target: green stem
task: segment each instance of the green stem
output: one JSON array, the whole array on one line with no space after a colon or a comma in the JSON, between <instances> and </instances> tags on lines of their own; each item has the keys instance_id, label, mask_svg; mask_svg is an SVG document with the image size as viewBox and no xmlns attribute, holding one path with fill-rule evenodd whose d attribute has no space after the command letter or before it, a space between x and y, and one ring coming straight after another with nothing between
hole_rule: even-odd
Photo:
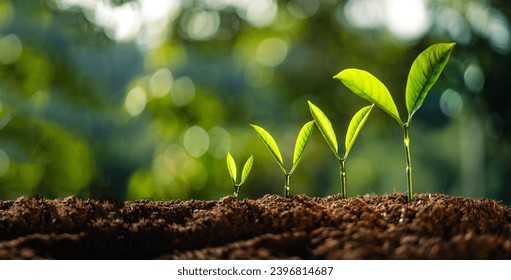
<instances>
[{"instance_id":1,"label":"green stem","mask_svg":"<svg viewBox=\"0 0 511 280\"><path fill-rule=\"evenodd\" d=\"M406 168L407 177L408 195L408 202L411 202L413 199L413 167L411 158L410 137L409 127L409 123L407 123L403 125L404 131L404 141L406 160L407 167Z\"/></svg>"},{"instance_id":2,"label":"green stem","mask_svg":"<svg viewBox=\"0 0 511 280\"><path fill-rule=\"evenodd\" d=\"M237 184L234 184L234 190L235 190L233 194L235 198L238 198L239 193L241 185Z\"/></svg>"},{"instance_id":3,"label":"green stem","mask_svg":"<svg viewBox=\"0 0 511 280\"><path fill-rule=\"evenodd\" d=\"M341 199L343 199L347 198L347 194L346 177L346 171L345 160L344 158L340 160L340 170L341 188Z\"/></svg>"},{"instance_id":4,"label":"green stem","mask_svg":"<svg viewBox=\"0 0 511 280\"><path fill-rule=\"evenodd\" d=\"M290 173L286 173L285 176L285 180L284 193L284 197L287 198L289 197L290 193L290 179L291 175Z\"/></svg>"}]
</instances>

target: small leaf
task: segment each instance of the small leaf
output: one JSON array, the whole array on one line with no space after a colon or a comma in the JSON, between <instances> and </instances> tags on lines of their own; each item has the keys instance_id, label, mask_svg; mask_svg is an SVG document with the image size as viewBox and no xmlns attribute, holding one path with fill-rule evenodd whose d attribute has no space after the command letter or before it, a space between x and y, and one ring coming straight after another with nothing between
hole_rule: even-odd
<instances>
[{"instance_id":1,"label":"small leaf","mask_svg":"<svg viewBox=\"0 0 511 280\"><path fill-rule=\"evenodd\" d=\"M397 108L390 93L384 84L374 76L368 72L357 69L345 69L333 77L338 79L354 93L370 102L375 104L395 119L397 120L400 125L404 125L399 116Z\"/></svg>"},{"instance_id":2,"label":"small leaf","mask_svg":"<svg viewBox=\"0 0 511 280\"><path fill-rule=\"evenodd\" d=\"M346 135L345 146L346 150L345 154L344 159L346 159L360 131L364 125L367 120L374 105L367 106L359 110L350 121Z\"/></svg>"},{"instance_id":3,"label":"small leaf","mask_svg":"<svg viewBox=\"0 0 511 280\"><path fill-rule=\"evenodd\" d=\"M292 169L289 173L293 173L295 168L296 168L303 154L303 152L308 142L313 131L314 125L314 121L309 121L311 122L306 123L301 129L298 135L295 146L293 160L293 165Z\"/></svg>"},{"instance_id":4,"label":"small leaf","mask_svg":"<svg viewBox=\"0 0 511 280\"><path fill-rule=\"evenodd\" d=\"M236 164L231 154L229 153L228 153L226 158L228 170L231 178L233 182L233 184L236 184L237 171Z\"/></svg>"},{"instance_id":5,"label":"small leaf","mask_svg":"<svg viewBox=\"0 0 511 280\"><path fill-rule=\"evenodd\" d=\"M320 108L315 105L312 102L308 101L309 107L312 115L323 137L334 154L339 161L340 159L338 152L338 145L336 137L334 130L330 121Z\"/></svg>"},{"instance_id":6,"label":"small leaf","mask_svg":"<svg viewBox=\"0 0 511 280\"><path fill-rule=\"evenodd\" d=\"M408 122L413 115L421 106L427 94L439 77L445 66L446 65L455 43L439 43L431 46L424 51L416 58L411 67L408 78L406 88L406 103L408 114Z\"/></svg>"},{"instance_id":7,"label":"small leaf","mask_svg":"<svg viewBox=\"0 0 511 280\"><path fill-rule=\"evenodd\" d=\"M256 131L262 140L273 156L285 174L286 172L283 163L282 157L279 149L275 141L271 135L265 130L263 128L256 125L251 125Z\"/></svg>"},{"instance_id":8,"label":"small leaf","mask_svg":"<svg viewBox=\"0 0 511 280\"><path fill-rule=\"evenodd\" d=\"M244 184L251 170L253 163L254 159L252 154L246 162L243 168L242 173L241 181L240 183L241 185Z\"/></svg>"}]
</instances>

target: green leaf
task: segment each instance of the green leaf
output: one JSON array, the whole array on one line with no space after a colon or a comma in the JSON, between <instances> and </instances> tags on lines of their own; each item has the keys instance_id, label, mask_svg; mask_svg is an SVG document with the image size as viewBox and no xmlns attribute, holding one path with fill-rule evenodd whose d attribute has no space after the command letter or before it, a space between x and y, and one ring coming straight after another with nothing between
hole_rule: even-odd
<instances>
[{"instance_id":1,"label":"green leaf","mask_svg":"<svg viewBox=\"0 0 511 280\"><path fill-rule=\"evenodd\" d=\"M263 128L256 125L251 125L256 131L262 140L273 156L285 174L286 172L283 163L282 157L279 149L275 141L271 135L265 130Z\"/></svg>"},{"instance_id":2,"label":"green leaf","mask_svg":"<svg viewBox=\"0 0 511 280\"><path fill-rule=\"evenodd\" d=\"M226 158L228 170L231 178L233 182L233 184L236 184L237 171L236 164L232 156L229 151Z\"/></svg>"},{"instance_id":3,"label":"green leaf","mask_svg":"<svg viewBox=\"0 0 511 280\"><path fill-rule=\"evenodd\" d=\"M314 125L314 121L309 121L311 122L306 123L301 129L298 135L295 146L293 160L293 165L292 169L289 173L293 173L295 168L296 168L303 154L303 152L308 142L313 131Z\"/></svg>"},{"instance_id":4,"label":"green leaf","mask_svg":"<svg viewBox=\"0 0 511 280\"><path fill-rule=\"evenodd\" d=\"M246 162L243 168L242 173L241 181L240 183L241 185L244 184L251 170L253 163L254 159L252 154Z\"/></svg>"},{"instance_id":5,"label":"green leaf","mask_svg":"<svg viewBox=\"0 0 511 280\"><path fill-rule=\"evenodd\" d=\"M312 102L308 101L309 107L312 115L323 137L334 154L339 161L340 159L338 152L338 145L336 137L334 130L330 121L320 108L315 105Z\"/></svg>"},{"instance_id":6,"label":"green leaf","mask_svg":"<svg viewBox=\"0 0 511 280\"><path fill-rule=\"evenodd\" d=\"M333 77L338 79L348 88L354 93L370 102L375 104L395 119L397 120L400 125L404 125L400 117L396 106L390 93L384 84L374 76L368 72L357 69L345 69Z\"/></svg>"},{"instance_id":7,"label":"green leaf","mask_svg":"<svg viewBox=\"0 0 511 280\"><path fill-rule=\"evenodd\" d=\"M350 121L346 135L345 146L346 150L345 154L344 159L346 159L359 133L367 120L374 105L367 106L359 110Z\"/></svg>"},{"instance_id":8,"label":"green leaf","mask_svg":"<svg viewBox=\"0 0 511 280\"><path fill-rule=\"evenodd\" d=\"M408 122L413 115L421 106L427 94L439 77L445 66L446 65L455 43L439 43L431 46L420 54L413 63L409 73L406 88L406 103L408 114Z\"/></svg>"}]
</instances>

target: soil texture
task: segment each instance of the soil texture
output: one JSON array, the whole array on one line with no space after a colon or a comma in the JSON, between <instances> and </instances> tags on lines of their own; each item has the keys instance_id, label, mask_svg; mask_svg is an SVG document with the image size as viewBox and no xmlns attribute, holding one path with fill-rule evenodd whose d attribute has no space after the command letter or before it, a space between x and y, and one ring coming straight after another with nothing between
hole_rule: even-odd
<instances>
[{"instance_id":1,"label":"soil texture","mask_svg":"<svg viewBox=\"0 0 511 280\"><path fill-rule=\"evenodd\" d=\"M484 199L478 200L435 194L418 194L413 202L406 203L406 194L395 194L383 196L366 196L341 200L339 196L312 198L302 195L285 198L275 195L268 195L258 199L237 200L230 195L217 201L190 200L186 201L140 201L84 200L74 197L57 200L21 197L16 200L0 201L0 259L7 259L511 259L511 208L496 201Z\"/></svg>"}]
</instances>

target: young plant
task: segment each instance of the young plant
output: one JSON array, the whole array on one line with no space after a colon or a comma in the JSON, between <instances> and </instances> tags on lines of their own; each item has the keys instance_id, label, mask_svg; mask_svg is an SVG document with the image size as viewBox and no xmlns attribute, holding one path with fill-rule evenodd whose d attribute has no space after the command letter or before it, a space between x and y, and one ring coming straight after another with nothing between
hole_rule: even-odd
<instances>
[{"instance_id":1,"label":"young plant","mask_svg":"<svg viewBox=\"0 0 511 280\"><path fill-rule=\"evenodd\" d=\"M239 192L241 187L245 182L251 170L253 163L254 159L252 155L251 155L245 163L242 172L241 176L241 180L238 184L237 181L237 171L236 164L234 159L230 153L228 153L226 158L227 164L228 169L230 177L231 177L234 189L234 194L233 192L234 197L238 198Z\"/></svg>"},{"instance_id":2,"label":"young plant","mask_svg":"<svg viewBox=\"0 0 511 280\"><path fill-rule=\"evenodd\" d=\"M308 100L309 107L312 115L323 137L339 162L340 164L341 192L341 198L343 199L347 197L346 172L346 161L350 151L359 133L369 116L374 104L363 108L358 111L351 120L347 130L345 142L345 153L343 157L340 156L338 152L338 144L334 130L330 121L324 113L319 108L309 101Z\"/></svg>"},{"instance_id":3,"label":"young plant","mask_svg":"<svg viewBox=\"0 0 511 280\"><path fill-rule=\"evenodd\" d=\"M406 123L402 121L391 95L383 83L371 74L365 71L357 69L346 69L337 74L334 78L338 79L355 94L375 104L395 119L404 129L404 142L406 161L407 184L408 188L408 201L413 201L413 167L411 158L410 135L410 128L412 117L416 111L420 108L427 94L437 80L447 63L455 43L439 43L431 46L421 53L415 60L412 65L408 76L405 95L408 115Z\"/></svg>"},{"instance_id":4,"label":"young plant","mask_svg":"<svg viewBox=\"0 0 511 280\"><path fill-rule=\"evenodd\" d=\"M313 130L314 126L314 121L310 121L303 126L299 132L295 146L293 160L293 166L289 172L286 171L280 151L275 141L271 135L265 130L263 128L256 125L251 125L256 131L261 139L275 159L285 176L284 196L285 198L289 197L290 191L290 178L293 173L298 165L300 161L303 154L305 148L309 140Z\"/></svg>"}]
</instances>

